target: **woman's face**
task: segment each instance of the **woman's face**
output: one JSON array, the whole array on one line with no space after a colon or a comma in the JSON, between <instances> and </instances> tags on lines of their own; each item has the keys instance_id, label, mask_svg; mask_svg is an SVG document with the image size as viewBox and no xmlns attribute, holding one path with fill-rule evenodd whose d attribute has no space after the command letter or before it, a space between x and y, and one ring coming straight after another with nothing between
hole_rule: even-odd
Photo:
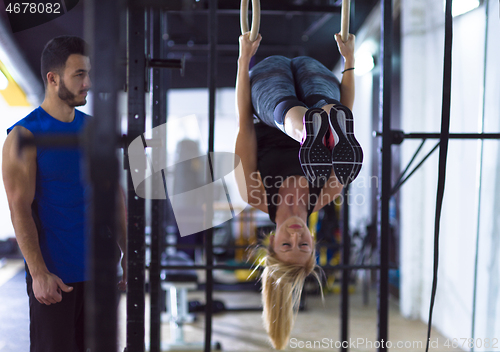
<instances>
[{"instance_id":1,"label":"woman's face","mask_svg":"<svg viewBox=\"0 0 500 352\"><path fill-rule=\"evenodd\" d=\"M306 223L300 218L295 216L291 216L282 223L278 224L275 235L270 237L270 243L278 259L289 264L304 264L308 261L312 254L312 246L313 244L312 235L309 230Z\"/></svg>"}]
</instances>

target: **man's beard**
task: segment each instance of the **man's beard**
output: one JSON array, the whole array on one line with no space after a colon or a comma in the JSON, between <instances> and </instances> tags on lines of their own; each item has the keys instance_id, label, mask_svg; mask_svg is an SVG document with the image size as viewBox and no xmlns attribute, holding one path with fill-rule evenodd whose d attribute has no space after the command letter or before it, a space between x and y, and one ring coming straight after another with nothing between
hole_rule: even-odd
<instances>
[{"instance_id":1,"label":"man's beard","mask_svg":"<svg viewBox=\"0 0 500 352\"><path fill-rule=\"evenodd\" d=\"M65 102L71 107L84 106L87 102L85 97L84 97L79 101L77 100L77 96L67 89L64 82L61 77L60 83L60 87L58 93L58 97Z\"/></svg>"}]
</instances>

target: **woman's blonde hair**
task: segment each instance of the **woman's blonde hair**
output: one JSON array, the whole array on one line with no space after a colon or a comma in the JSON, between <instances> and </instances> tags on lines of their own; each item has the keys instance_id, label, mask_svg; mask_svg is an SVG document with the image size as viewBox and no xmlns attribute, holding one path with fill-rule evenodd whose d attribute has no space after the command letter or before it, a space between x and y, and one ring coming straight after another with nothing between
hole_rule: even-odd
<instances>
[{"instance_id":1,"label":"woman's blonde hair","mask_svg":"<svg viewBox=\"0 0 500 352\"><path fill-rule=\"evenodd\" d=\"M321 282L320 275L314 270L317 266L315 252L315 242L313 239L313 243L311 256L305 264L288 264L278 259L270 243L266 250L267 252L261 264L265 267L261 274L262 290L263 318L264 325L272 344L275 349L280 350L285 348L288 343L293 326L299 309L300 299L306 277L312 274L316 279L321 287Z\"/></svg>"}]
</instances>

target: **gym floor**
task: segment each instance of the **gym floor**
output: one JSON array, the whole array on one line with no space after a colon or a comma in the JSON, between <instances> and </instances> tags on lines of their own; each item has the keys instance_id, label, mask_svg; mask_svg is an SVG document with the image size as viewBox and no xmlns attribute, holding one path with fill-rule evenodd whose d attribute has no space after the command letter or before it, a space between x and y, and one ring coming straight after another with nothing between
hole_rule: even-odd
<instances>
[{"instance_id":1,"label":"gym floor","mask_svg":"<svg viewBox=\"0 0 500 352\"><path fill-rule=\"evenodd\" d=\"M28 302L25 286L23 261L18 259L8 259L0 268L0 340L0 352L20 352L29 350L29 331ZM336 294L328 294L323 303L319 296L307 296L307 310L299 313L287 351L337 351L335 344L339 337L340 327L340 296ZM230 312L214 314L213 329L212 341L221 343L223 351L272 351L262 325L260 312ZM369 305L363 305L361 290L357 287L350 297L350 323L349 328L351 343L349 350L357 352L376 351L377 318L376 289L372 289L369 294ZM399 313L398 302L394 297L390 299L389 334L393 347L390 351L424 351L427 327L423 322L404 319ZM260 305L260 295L255 292L214 292L214 299L223 301L227 308L244 306L255 307ZM204 317L200 314L193 324L184 324L185 341L204 343ZM123 350L126 341L125 328L126 324L125 295L120 300L119 351ZM462 351L445 346L446 339L433 329L431 351ZM162 341L167 342L170 338L170 330L168 324L162 324ZM187 299L204 301L204 292L190 292ZM396 348L397 343L407 347ZM148 326L148 318L146 314L146 326ZM146 337L149 332L146 328Z\"/></svg>"}]
</instances>

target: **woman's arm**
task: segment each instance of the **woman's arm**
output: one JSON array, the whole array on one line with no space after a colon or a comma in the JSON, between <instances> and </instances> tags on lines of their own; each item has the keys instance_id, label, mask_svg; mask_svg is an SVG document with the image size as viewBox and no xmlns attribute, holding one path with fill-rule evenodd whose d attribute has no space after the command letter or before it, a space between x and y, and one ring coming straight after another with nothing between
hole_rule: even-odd
<instances>
[{"instance_id":1,"label":"woman's arm","mask_svg":"<svg viewBox=\"0 0 500 352\"><path fill-rule=\"evenodd\" d=\"M249 73L249 66L251 58L254 56L260 44L262 38L260 34L253 43L249 39L249 32L240 36L239 40L240 44L240 48L238 62L238 68L236 84L236 103L240 126L244 123L252 124L253 129L253 116L252 112L253 110L251 98L251 91Z\"/></svg>"},{"instance_id":2,"label":"woman's arm","mask_svg":"<svg viewBox=\"0 0 500 352\"><path fill-rule=\"evenodd\" d=\"M249 41L249 33L240 36L240 52L238 60L238 70L236 84L236 101L239 124L239 129L236 140L235 149L235 154L240 158L243 169L241 172L236 171L236 178L240 194L245 201L250 205L267 212L267 207L265 203L265 192L257 168L257 144L256 135L253 122L253 110L251 98L251 90L249 74L249 68L250 60L257 50L261 40L260 34L254 42ZM240 161L236 157L235 165L236 169Z\"/></svg>"},{"instance_id":3,"label":"woman's arm","mask_svg":"<svg viewBox=\"0 0 500 352\"><path fill-rule=\"evenodd\" d=\"M355 81L354 70L348 70L343 73L340 87L341 95L340 101L342 105L347 107L352 110L354 101L355 93ZM354 34L349 34L348 41L344 43L341 38L340 34L337 33L335 36L337 43L339 51L344 59L344 69L354 68L355 62L354 56L355 38Z\"/></svg>"}]
</instances>

